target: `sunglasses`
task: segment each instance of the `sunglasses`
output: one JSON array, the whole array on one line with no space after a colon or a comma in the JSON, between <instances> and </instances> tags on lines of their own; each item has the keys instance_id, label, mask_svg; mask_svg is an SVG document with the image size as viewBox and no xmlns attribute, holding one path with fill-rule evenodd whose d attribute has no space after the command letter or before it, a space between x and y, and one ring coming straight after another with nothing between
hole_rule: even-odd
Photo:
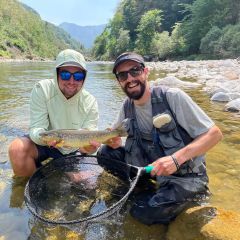
<instances>
[{"instance_id":1,"label":"sunglasses","mask_svg":"<svg viewBox=\"0 0 240 240\"><path fill-rule=\"evenodd\" d=\"M127 71L123 71L115 74L117 79L118 79L119 82L123 82L127 80L128 79L128 75L129 73L132 77L136 77L142 74L143 72L143 68L144 70L143 66L136 66L138 67L131 68L131 69Z\"/></svg>"},{"instance_id":2,"label":"sunglasses","mask_svg":"<svg viewBox=\"0 0 240 240\"><path fill-rule=\"evenodd\" d=\"M84 72L76 72L72 73L68 71L63 71L59 72L60 77L63 81L67 81L70 80L71 76L73 76L74 80L77 81L83 81L85 78L86 77L86 73Z\"/></svg>"}]
</instances>

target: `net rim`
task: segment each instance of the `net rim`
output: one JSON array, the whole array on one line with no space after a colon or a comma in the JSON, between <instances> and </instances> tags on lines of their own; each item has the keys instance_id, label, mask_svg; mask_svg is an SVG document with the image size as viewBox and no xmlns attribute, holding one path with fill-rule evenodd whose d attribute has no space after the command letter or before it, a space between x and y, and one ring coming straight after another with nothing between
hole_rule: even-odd
<instances>
[{"instance_id":1,"label":"net rim","mask_svg":"<svg viewBox=\"0 0 240 240\"><path fill-rule=\"evenodd\" d=\"M30 178L27 183L25 187L24 194L24 198L25 204L27 208L31 213L33 216L42 221L49 224L58 225L69 225L79 223L83 223L96 221L101 218L108 217L113 214L124 205L124 204L134 189L141 175L142 169L143 168L137 167L136 166L137 172L136 177L131 181L130 182L130 188L122 198L111 206L104 210L96 214L87 217L74 220L51 220L44 217L40 215L36 212L30 199L29 188L29 184L32 178L42 167L40 167ZM83 158L90 157L99 158L99 156L93 155L78 155L76 156L69 156L61 158L57 158L59 159L63 159L75 157L85 157ZM88 163L89 164L99 165L100 164ZM58 159L53 159L56 160Z\"/></svg>"}]
</instances>

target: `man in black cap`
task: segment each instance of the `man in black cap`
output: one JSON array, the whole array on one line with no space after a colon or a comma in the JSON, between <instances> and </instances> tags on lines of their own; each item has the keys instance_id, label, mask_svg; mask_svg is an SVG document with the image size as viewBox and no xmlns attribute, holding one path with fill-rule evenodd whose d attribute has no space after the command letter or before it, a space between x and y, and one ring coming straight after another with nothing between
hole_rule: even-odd
<instances>
[{"instance_id":1,"label":"man in black cap","mask_svg":"<svg viewBox=\"0 0 240 240\"><path fill-rule=\"evenodd\" d=\"M131 215L146 224L162 223L166 224L173 219L187 206L187 202L192 202L200 197L200 200L208 194L208 179L205 162L205 153L219 142L222 137L222 133L210 118L203 111L186 93L179 89L175 88L169 88L161 86L150 88L148 81L149 70L145 65L143 57L133 52L126 52L117 57L113 67L113 71L120 86L127 96L118 115L117 119L113 125L113 128L126 118L130 119L128 134L124 148L120 137L114 138L101 148L98 154L105 157L112 158L137 166L142 166L151 165L155 168L151 171L151 176L156 179L158 188L153 190L144 190L137 195L134 203L130 211Z\"/></svg>"}]
</instances>

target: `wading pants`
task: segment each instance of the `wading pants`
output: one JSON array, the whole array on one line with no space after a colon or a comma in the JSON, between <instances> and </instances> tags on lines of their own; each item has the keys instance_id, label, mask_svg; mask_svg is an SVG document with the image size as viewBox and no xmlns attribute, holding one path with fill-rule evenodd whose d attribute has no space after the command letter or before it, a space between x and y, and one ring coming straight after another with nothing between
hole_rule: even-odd
<instances>
[{"instance_id":1,"label":"wading pants","mask_svg":"<svg viewBox=\"0 0 240 240\"><path fill-rule=\"evenodd\" d=\"M137 189L131 197L133 201L130 213L136 219L145 224L149 225L157 223L167 224L186 208L198 204L205 199L208 194L208 186L207 188L208 177L196 174L186 174L183 176L160 176L155 179L156 183L155 187L146 186L151 181L147 181L147 177L145 176L140 180L137 186ZM117 149L113 149L105 145L104 144L98 152L99 162L101 166L101 156L110 160L107 167L111 171L111 159L112 159L124 162L125 150L123 147Z\"/></svg>"}]
</instances>

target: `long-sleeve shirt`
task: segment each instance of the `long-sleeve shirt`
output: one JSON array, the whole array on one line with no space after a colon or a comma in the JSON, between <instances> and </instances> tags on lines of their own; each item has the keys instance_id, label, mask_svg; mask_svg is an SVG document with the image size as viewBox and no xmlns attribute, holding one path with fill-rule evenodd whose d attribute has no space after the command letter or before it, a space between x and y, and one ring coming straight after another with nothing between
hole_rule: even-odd
<instances>
[{"instance_id":1,"label":"long-sleeve shirt","mask_svg":"<svg viewBox=\"0 0 240 240\"><path fill-rule=\"evenodd\" d=\"M98 111L98 107L96 99L87 91L83 88L75 95L69 99L64 96L60 90L56 79L46 79L42 80L35 85L32 91L30 101L30 137L35 143L40 145L44 145L39 136L39 133L47 130L58 129L83 129L96 130L99 116ZM74 151L75 149L70 150L62 149L58 149L64 154Z\"/></svg>"}]
</instances>

